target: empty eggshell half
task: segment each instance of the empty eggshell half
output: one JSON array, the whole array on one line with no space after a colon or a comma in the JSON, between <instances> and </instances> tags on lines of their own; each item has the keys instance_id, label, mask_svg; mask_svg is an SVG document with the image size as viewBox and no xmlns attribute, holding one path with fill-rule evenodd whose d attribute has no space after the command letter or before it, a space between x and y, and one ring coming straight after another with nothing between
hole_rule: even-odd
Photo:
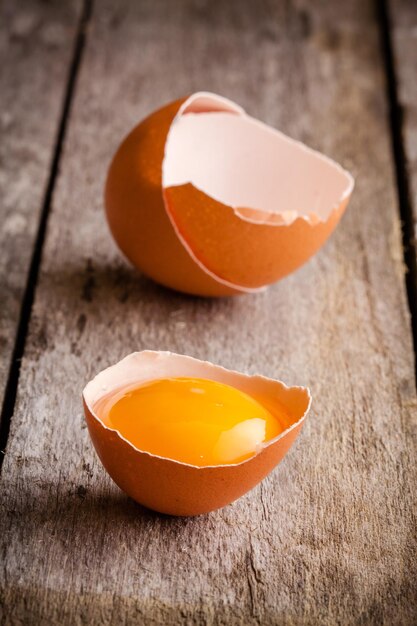
<instances>
[{"instance_id":1,"label":"empty eggshell half","mask_svg":"<svg viewBox=\"0 0 417 626\"><path fill-rule=\"evenodd\" d=\"M89 431L96 450L104 466L117 485L134 500L151 509L172 515L185 516L202 514L226 505L238 498L256 485L279 463L298 436L310 406L311 399L308 389L300 387L287 387L284 383L261 376L249 376L189 357L166 352L143 351L131 354L115 365L104 370L86 385L83 394L84 408ZM273 412L274 406L283 408L288 416L286 428L279 436L265 443L253 457L237 464L199 467L160 457L135 447L117 431L104 425L96 411L97 405L109 394L153 380L173 377L192 377L208 379L230 385L250 395Z\"/></svg>"},{"instance_id":2,"label":"empty eggshell half","mask_svg":"<svg viewBox=\"0 0 417 626\"><path fill-rule=\"evenodd\" d=\"M155 112L136 127L122 143L113 160L108 173L105 197L108 222L118 245L135 266L158 282L181 291L204 296L221 296L255 291L281 278L301 266L321 247L338 223L348 203L354 184L352 176L334 161L247 115L241 107L226 99L211 93L199 92L185 99L174 102Z\"/></svg>"}]
</instances>

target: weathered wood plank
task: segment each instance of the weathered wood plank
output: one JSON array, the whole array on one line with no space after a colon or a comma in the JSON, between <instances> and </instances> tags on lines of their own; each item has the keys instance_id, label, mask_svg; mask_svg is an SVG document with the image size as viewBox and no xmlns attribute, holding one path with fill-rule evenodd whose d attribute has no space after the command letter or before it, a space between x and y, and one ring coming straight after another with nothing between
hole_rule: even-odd
<instances>
[{"instance_id":1,"label":"weathered wood plank","mask_svg":"<svg viewBox=\"0 0 417 626\"><path fill-rule=\"evenodd\" d=\"M405 170L404 174L407 178L407 189L403 191L409 196L405 200L408 206L404 209L411 212L411 225L409 234L415 258L417 253L417 3L405 0L391 1L389 3L389 14L392 31L394 63L395 67L397 95L401 118L400 122L402 134L402 142L405 160ZM413 265L416 267L417 259Z\"/></svg>"},{"instance_id":2,"label":"weathered wood plank","mask_svg":"<svg viewBox=\"0 0 417 626\"><path fill-rule=\"evenodd\" d=\"M0 406L2 401L16 337L17 325L44 197L53 156L80 9L80 0L73 0L63 3L58 0L48 3L26 0L17 3L12 0L2 0L0 7L0 134L0 302Z\"/></svg>"},{"instance_id":3,"label":"weathered wood plank","mask_svg":"<svg viewBox=\"0 0 417 626\"><path fill-rule=\"evenodd\" d=\"M81 74L54 203L8 450L3 470L1 534L4 596L10 623L24 623L29 617L39 623L262 624L413 624L416 618L415 500L416 401L411 344L379 39L372 1L357 0L347 3L210 2L108 2L97 4ZM332 242L305 268L260 295L216 301L188 298L161 289L140 277L125 264L112 243L103 219L102 190L107 163L120 139L138 119L163 102L200 87L232 96L252 113L341 160L357 174L357 188L350 208ZM298 444L278 469L254 491L224 510L194 519L172 519L145 511L122 495L104 473L88 441L79 395L87 378L132 350L145 348L180 351L240 369L278 376L290 383L310 384L315 399L312 415Z\"/></svg>"}]
</instances>

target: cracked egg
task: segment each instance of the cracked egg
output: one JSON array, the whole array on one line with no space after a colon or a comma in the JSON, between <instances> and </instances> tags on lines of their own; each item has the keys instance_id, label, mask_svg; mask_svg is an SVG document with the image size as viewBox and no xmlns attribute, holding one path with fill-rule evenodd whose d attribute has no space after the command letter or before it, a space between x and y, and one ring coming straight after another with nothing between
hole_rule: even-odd
<instances>
[{"instance_id":1,"label":"cracked egg","mask_svg":"<svg viewBox=\"0 0 417 626\"><path fill-rule=\"evenodd\" d=\"M113 236L126 257L142 272L159 283L179 291L202 296L224 296L256 291L280 279L301 266L323 245L338 223L348 203L354 184L352 176L334 161L251 117L238 105L218 95L200 92L170 104L153 113L132 130L116 152L108 173L105 194L106 213Z\"/></svg>"},{"instance_id":2,"label":"cracked egg","mask_svg":"<svg viewBox=\"0 0 417 626\"><path fill-rule=\"evenodd\" d=\"M301 387L287 387L284 383L258 375L250 376L186 356L165 352L144 351L131 354L115 365L104 370L86 385L83 393L84 407L89 432L96 450L105 468L117 485L128 495L142 505L159 512L180 516L198 515L227 505L255 486L279 463L296 439L309 409L311 400L308 389Z\"/></svg>"}]
</instances>

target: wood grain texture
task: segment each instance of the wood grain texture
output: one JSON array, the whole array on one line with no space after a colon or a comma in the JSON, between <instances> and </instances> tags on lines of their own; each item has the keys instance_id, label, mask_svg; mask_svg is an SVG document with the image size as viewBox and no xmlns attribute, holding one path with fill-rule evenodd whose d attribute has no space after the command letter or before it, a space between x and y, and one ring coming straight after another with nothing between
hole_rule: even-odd
<instances>
[{"instance_id":1,"label":"wood grain texture","mask_svg":"<svg viewBox=\"0 0 417 626\"><path fill-rule=\"evenodd\" d=\"M221 2L101 1L95 8L57 186L2 479L1 541L4 623L77 624L413 624L416 620L416 396L401 247L378 30L371 1L353 0L348 3ZM214 90L232 98L256 116L342 161L358 178L350 208L333 238L306 267L261 294L213 301L182 296L162 289L141 277L123 261L111 240L103 218L102 193L107 165L120 139L141 118L158 105L196 89ZM283 463L255 490L227 508L199 518L173 519L146 511L125 497L104 473L87 437L80 396L84 383L98 371L131 351L144 348L178 351L238 369L278 377L291 384L309 384L314 398L312 413L300 439Z\"/></svg>"},{"instance_id":2,"label":"wood grain texture","mask_svg":"<svg viewBox=\"0 0 417 626\"><path fill-rule=\"evenodd\" d=\"M32 254L54 151L81 3L77 0L65 3L55 2L1 0L0 9L0 113L0 251L0 398L3 397L14 344L24 288L26 284Z\"/></svg>"},{"instance_id":3,"label":"wood grain texture","mask_svg":"<svg viewBox=\"0 0 417 626\"><path fill-rule=\"evenodd\" d=\"M417 3L406 0L392 0L389 4L393 38L393 50L397 83L397 93L399 104L401 108L402 137L406 163L406 173L409 187L408 191L412 214L412 230L411 234L415 254L417 243Z\"/></svg>"}]
</instances>

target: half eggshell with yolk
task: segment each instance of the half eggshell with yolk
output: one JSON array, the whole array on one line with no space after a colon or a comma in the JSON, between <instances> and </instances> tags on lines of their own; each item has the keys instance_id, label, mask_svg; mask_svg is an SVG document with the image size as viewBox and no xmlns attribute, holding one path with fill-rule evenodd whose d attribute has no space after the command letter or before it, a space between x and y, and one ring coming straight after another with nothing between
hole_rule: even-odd
<instances>
[{"instance_id":1,"label":"half eggshell with yolk","mask_svg":"<svg viewBox=\"0 0 417 626\"><path fill-rule=\"evenodd\" d=\"M157 511L174 515L197 515L225 506L245 493L260 481L279 463L298 436L310 406L311 399L308 389L300 387L289 387L278 381L259 376L249 376L186 356L163 352L144 351L130 355L115 365L101 372L84 388L83 396L85 413L89 431L96 450L106 470L121 489L140 504ZM230 385L250 395L272 412L279 407L284 409L288 419L285 430L277 437L263 444L254 456L238 464L199 467L151 454L134 446L117 431L105 425L99 415L99 404L110 394L153 380L174 377L186 377L203 378Z\"/></svg>"}]
</instances>

